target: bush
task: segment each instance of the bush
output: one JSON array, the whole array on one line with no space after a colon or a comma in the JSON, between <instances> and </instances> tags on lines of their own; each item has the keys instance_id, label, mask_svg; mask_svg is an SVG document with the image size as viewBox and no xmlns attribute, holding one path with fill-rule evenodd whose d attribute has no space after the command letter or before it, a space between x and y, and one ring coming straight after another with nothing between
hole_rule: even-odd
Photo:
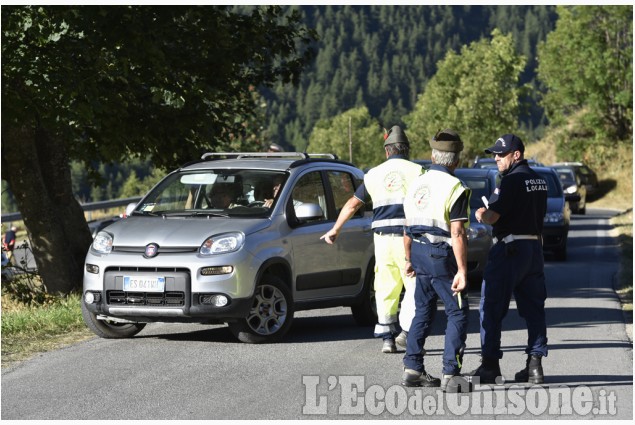
<instances>
[{"instance_id":1,"label":"bush","mask_svg":"<svg viewBox=\"0 0 635 425\"><path fill-rule=\"evenodd\" d=\"M2 286L2 294L15 301L26 305L27 306L44 305L53 301L54 297L47 293L45 285L41 281L38 275L31 273L18 271L16 267L4 267L2 271L9 271L9 273L3 273Z\"/></svg>"}]
</instances>

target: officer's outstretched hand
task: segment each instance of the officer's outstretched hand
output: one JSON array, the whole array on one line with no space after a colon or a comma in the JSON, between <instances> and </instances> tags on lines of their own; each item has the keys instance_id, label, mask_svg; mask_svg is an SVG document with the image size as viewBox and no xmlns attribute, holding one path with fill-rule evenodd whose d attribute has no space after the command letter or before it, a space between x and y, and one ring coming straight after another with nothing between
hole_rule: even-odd
<instances>
[{"instance_id":1,"label":"officer's outstretched hand","mask_svg":"<svg viewBox=\"0 0 635 425\"><path fill-rule=\"evenodd\" d=\"M333 244L337 238L339 232L333 228L330 230L322 236L319 238L325 240L325 242L329 244Z\"/></svg>"},{"instance_id":2,"label":"officer's outstretched hand","mask_svg":"<svg viewBox=\"0 0 635 425\"><path fill-rule=\"evenodd\" d=\"M458 272L455 276L452 284L451 289L454 293L457 293L463 291L467 286L467 281L466 274L464 273Z\"/></svg>"}]
</instances>

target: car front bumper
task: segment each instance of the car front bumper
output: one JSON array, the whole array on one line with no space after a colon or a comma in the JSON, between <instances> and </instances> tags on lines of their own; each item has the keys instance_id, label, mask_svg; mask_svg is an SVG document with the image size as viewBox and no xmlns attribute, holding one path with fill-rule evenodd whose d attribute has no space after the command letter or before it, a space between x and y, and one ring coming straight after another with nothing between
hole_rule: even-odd
<instances>
[{"instance_id":1,"label":"car front bumper","mask_svg":"<svg viewBox=\"0 0 635 425\"><path fill-rule=\"evenodd\" d=\"M209 257L177 254L168 254L149 259L140 259L139 255L127 253L112 253L105 256L89 252L86 258L83 287L84 297L89 291L92 295L92 302L85 302L87 309L93 313L140 322L159 321L173 322L184 321L200 321L215 320L222 321L246 317L250 308L259 266L258 261L245 250L229 254ZM123 286L125 278L154 279L160 278L164 282L162 290L129 289ZM241 266L232 266L231 272L221 274L205 275L204 270L210 267L230 266L236 264ZM216 303L208 301L213 296L221 296L224 302Z\"/></svg>"}]
</instances>

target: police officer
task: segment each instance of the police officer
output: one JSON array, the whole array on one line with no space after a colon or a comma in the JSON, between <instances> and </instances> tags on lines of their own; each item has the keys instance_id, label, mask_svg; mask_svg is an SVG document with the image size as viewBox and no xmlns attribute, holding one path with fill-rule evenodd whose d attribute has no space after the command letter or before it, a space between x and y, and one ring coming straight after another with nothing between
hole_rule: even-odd
<instances>
[{"instance_id":1,"label":"police officer","mask_svg":"<svg viewBox=\"0 0 635 425\"><path fill-rule=\"evenodd\" d=\"M372 226L374 233L375 261L375 280L374 285L378 319L378 323L374 330L374 336L383 338L382 353L396 353L395 337L399 332L398 324L403 331L397 340L405 342L405 336L414 315L414 300L413 295L414 279L406 277L403 270L404 247L403 240L404 213L403 208L403 201L407 188L407 182L411 181L424 171L421 166L409 160L409 141L404 131L398 126L394 126L384 134L384 149L387 160L368 171L364 178L364 182L343 207L334 226L320 238L330 244L334 242L346 221L351 218L369 196L373 203L373 217ZM397 314L399 307L400 295L404 286L406 290L398 319Z\"/></svg>"},{"instance_id":2,"label":"police officer","mask_svg":"<svg viewBox=\"0 0 635 425\"><path fill-rule=\"evenodd\" d=\"M462 357L467 333L468 317L468 299L463 292L467 287L467 241L466 230L469 225L469 199L472 192L452 173L458 165L463 145L459 135L450 128L437 133L430 142L432 163L427 172L410 183L404 202L406 221L404 242L406 255L406 271L408 275L416 274L415 299L415 315L408 335L406 353L403 360L404 367L403 386L415 386L440 387L447 392L469 391L469 382L460 375ZM425 371L422 350L425 340L429 334L439 298L443 301L448 321L445 333L445 346L443 356L442 380L432 377Z\"/></svg>"},{"instance_id":3,"label":"police officer","mask_svg":"<svg viewBox=\"0 0 635 425\"><path fill-rule=\"evenodd\" d=\"M501 374L499 361L502 357L501 344L501 330L503 318L507 314L512 293L515 298L519 315L525 319L528 330L528 344L525 351L528 356L525 368L515 375L516 382L544 383L541 358L547 355L547 341L544 303L546 299L543 252L541 238L547 202L547 182L529 167L524 157L524 145L520 138L513 134L505 134L498 139L493 146L484 151L489 154L494 154L498 169L502 177L496 198L490 198L489 207L479 208L474 214L479 222L493 225L494 244L490 251L482 285L480 309L480 326L482 363L471 375L480 377L480 383L494 383Z\"/></svg>"}]
</instances>

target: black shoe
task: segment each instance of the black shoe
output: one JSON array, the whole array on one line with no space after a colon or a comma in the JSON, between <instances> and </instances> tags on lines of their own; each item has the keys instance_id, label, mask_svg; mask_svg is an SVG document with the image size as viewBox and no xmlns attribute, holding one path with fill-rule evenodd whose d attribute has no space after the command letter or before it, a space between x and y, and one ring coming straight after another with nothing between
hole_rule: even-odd
<instances>
[{"instance_id":1,"label":"black shoe","mask_svg":"<svg viewBox=\"0 0 635 425\"><path fill-rule=\"evenodd\" d=\"M438 378L431 377L425 370L423 372L419 372L412 369L405 369L402 378L402 385L409 387L440 387L442 381Z\"/></svg>"},{"instance_id":2,"label":"black shoe","mask_svg":"<svg viewBox=\"0 0 635 425\"><path fill-rule=\"evenodd\" d=\"M464 393L472 391L472 386L471 382L468 378L464 377L459 374L454 375L443 375L441 382L440 387L443 392L450 393Z\"/></svg>"},{"instance_id":3,"label":"black shoe","mask_svg":"<svg viewBox=\"0 0 635 425\"><path fill-rule=\"evenodd\" d=\"M482 358L482 362L480 366L475 370L466 375L474 377L480 377L480 384L502 384L505 380L501 372L498 359Z\"/></svg>"},{"instance_id":4,"label":"black shoe","mask_svg":"<svg viewBox=\"0 0 635 425\"><path fill-rule=\"evenodd\" d=\"M534 384L540 384L544 383L544 378L543 369L541 363L541 356L535 355L529 355L526 362L526 367L522 370L515 374L515 382L528 382Z\"/></svg>"}]
</instances>

